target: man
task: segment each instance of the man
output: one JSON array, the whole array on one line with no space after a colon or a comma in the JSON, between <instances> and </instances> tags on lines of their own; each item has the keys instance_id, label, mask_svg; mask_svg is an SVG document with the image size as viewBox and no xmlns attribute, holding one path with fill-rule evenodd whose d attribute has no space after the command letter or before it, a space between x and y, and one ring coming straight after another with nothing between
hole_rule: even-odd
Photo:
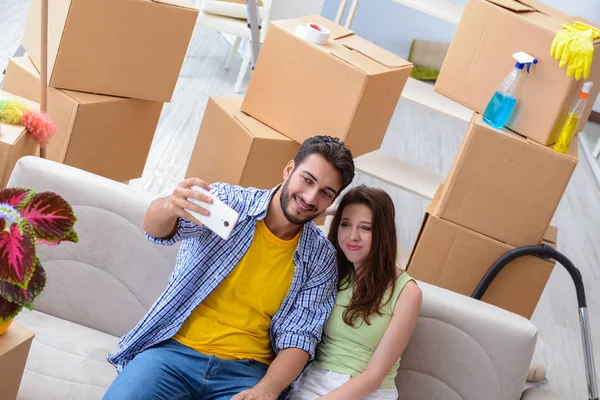
<instances>
[{"instance_id":1,"label":"man","mask_svg":"<svg viewBox=\"0 0 600 400\"><path fill-rule=\"evenodd\" d=\"M276 399L296 378L311 358L320 339L322 327L334 304L337 281L337 266L335 250L312 220L324 212L354 177L354 166L351 152L338 140L325 135L306 139L293 161L288 162L283 172L283 184L269 191L217 183L210 186L198 178L189 178L180 183L171 196L155 200L150 206L144 218L143 227L149 239L156 243L170 245L183 240L168 286L138 325L119 341L119 351L107 357L120 372L104 397L108 400L127 399L164 399L267 400ZM209 204L211 199L191 189L194 184L202 187L237 211L240 218L229 239L224 241L193 218L185 209L208 215L208 211L187 201L190 196Z\"/></svg>"}]
</instances>

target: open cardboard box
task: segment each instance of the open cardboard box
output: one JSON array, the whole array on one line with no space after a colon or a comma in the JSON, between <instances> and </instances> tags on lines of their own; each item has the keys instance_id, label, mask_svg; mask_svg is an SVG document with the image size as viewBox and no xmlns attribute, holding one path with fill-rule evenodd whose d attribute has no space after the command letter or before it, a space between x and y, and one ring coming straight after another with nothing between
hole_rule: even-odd
<instances>
[{"instance_id":1,"label":"open cardboard box","mask_svg":"<svg viewBox=\"0 0 600 400\"><path fill-rule=\"evenodd\" d=\"M270 189L282 182L283 170L287 163L294 158L300 147L297 143L240 111L242 99L238 97L210 97L204 115L187 171L185 177L198 177L210 182L224 182L235 185L265 189Z\"/></svg>"},{"instance_id":2,"label":"open cardboard box","mask_svg":"<svg viewBox=\"0 0 600 400\"><path fill-rule=\"evenodd\" d=\"M363 39L349 29L340 26L318 15L303 18L275 21L271 23L248 89L242 104L243 111L299 143L312 136L327 135L338 137L346 143L355 157L379 149L401 93L412 69L411 63ZM295 36L296 28L310 22L319 24L332 31L328 42L325 46L311 43Z\"/></svg>"},{"instance_id":3,"label":"open cardboard box","mask_svg":"<svg viewBox=\"0 0 600 400\"><path fill-rule=\"evenodd\" d=\"M506 244L436 216L434 212L441 190L441 186L425 215L422 225L407 266L407 272L414 278L470 297L473 292L493 263L501 256L515 247ZM527 318L531 318L552 271L555 263L535 256L527 256L516 259L505 267L494 280L483 297L483 301L523 316ZM551 225L546 232L543 243L556 247L557 243L557 229Z\"/></svg>"},{"instance_id":4,"label":"open cardboard box","mask_svg":"<svg viewBox=\"0 0 600 400\"><path fill-rule=\"evenodd\" d=\"M550 54L551 45L557 31L563 28L562 22L587 21L580 17L571 17L534 0L469 0L465 8L435 85L435 90L479 113L483 112L500 84L515 64L512 54L522 50L540 60L519 82L516 108L507 124L511 129L542 144L553 144L582 85L583 79L579 82L566 75L566 67L559 68L559 64ZM600 89L600 38L593 43L595 48L589 80L594 82L586 107L576 131L580 132L584 127Z\"/></svg>"},{"instance_id":5,"label":"open cardboard box","mask_svg":"<svg viewBox=\"0 0 600 400\"><path fill-rule=\"evenodd\" d=\"M50 4L48 18L48 84L53 87L78 91L166 102L170 101L195 27L198 11L189 0L106 0L96 1L74 0L54 0ZM41 69L41 0L32 0L22 44L37 68Z\"/></svg>"}]
</instances>

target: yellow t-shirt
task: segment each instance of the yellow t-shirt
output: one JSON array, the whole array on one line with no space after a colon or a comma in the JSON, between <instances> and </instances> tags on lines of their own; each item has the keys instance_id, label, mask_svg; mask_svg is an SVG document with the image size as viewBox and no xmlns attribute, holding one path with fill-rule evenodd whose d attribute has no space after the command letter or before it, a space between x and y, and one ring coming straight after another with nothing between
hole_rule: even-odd
<instances>
[{"instance_id":1,"label":"yellow t-shirt","mask_svg":"<svg viewBox=\"0 0 600 400\"><path fill-rule=\"evenodd\" d=\"M206 355L213 355L223 359L249 359L268 364L275 358L270 339L270 321L281 305L291 285L295 267L293 256L300 237L300 232L294 239L287 241L281 240L269 231L263 220L257 222L255 235L248 251L227 277L222 281L204 301L195 308L174 337L175 340Z\"/></svg>"}]
</instances>

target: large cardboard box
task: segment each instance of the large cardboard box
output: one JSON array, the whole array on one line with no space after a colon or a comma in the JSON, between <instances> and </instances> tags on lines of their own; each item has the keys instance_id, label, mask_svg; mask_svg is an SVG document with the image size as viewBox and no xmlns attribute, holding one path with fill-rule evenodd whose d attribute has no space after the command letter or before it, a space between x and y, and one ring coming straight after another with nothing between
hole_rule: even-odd
<instances>
[{"instance_id":1,"label":"large cardboard box","mask_svg":"<svg viewBox=\"0 0 600 400\"><path fill-rule=\"evenodd\" d=\"M236 185L269 189L282 182L283 169L290 160L294 158L300 145L240 111L242 99L237 97L210 97L205 112L185 177L198 177L208 182L225 182Z\"/></svg>"},{"instance_id":2,"label":"large cardboard box","mask_svg":"<svg viewBox=\"0 0 600 400\"><path fill-rule=\"evenodd\" d=\"M305 18L275 21L271 23L241 109L264 123L300 143L313 135L328 135L341 138L356 156L379 149L401 93L412 69L411 63L361 38L348 29L340 26L320 16L310 16ZM326 45L313 44L297 37L294 33L297 27L314 21L332 31L329 41Z\"/></svg>"},{"instance_id":3,"label":"large cardboard box","mask_svg":"<svg viewBox=\"0 0 600 400\"><path fill-rule=\"evenodd\" d=\"M57 125L57 131L47 147L47 159L63 163L118 181L130 180L141 176L164 103L145 100L131 99L64 90L48 87L48 113ZM10 58L3 86L5 91L38 101L40 94L40 76L29 57Z\"/></svg>"},{"instance_id":4,"label":"large cardboard box","mask_svg":"<svg viewBox=\"0 0 600 400\"><path fill-rule=\"evenodd\" d=\"M49 86L79 91L166 102L170 101L194 29L198 11L189 0L107 0L97 1L75 0L55 0L49 8L48 27L48 70ZM22 44L38 69L40 68L40 26L41 0L32 0Z\"/></svg>"},{"instance_id":5,"label":"large cardboard box","mask_svg":"<svg viewBox=\"0 0 600 400\"><path fill-rule=\"evenodd\" d=\"M442 190L441 199L438 203L434 212L437 216L505 243L513 246L534 245L540 243L562 197L578 161L577 139L573 141L567 154L557 153L551 146L547 147L504 129L499 130L484 123L480 114L474 114Z\"/></svg>"},{"instance_id":6,"label":"large cardboard box","mask_svg":"<svg viewBox=\"0 0 600 400\"><path fill-rule=\"evenodd\" d=\"M514 247L435 216L432 211L438 199L434 199L424 219L420 232L408 263L407 271L414 278L470 297L485 274L496 260ZM553 269L554 262L531 256L516 259L505 267L494 280L482 299L484 301L528 318L532 315ZM557 231L555 227L550 226L545 235L545 243L556 247Z\"/></svg>"},{"instance_id":7,"label":"large cardboard box","mask_svg":"<svg viewBox=\"0 0 600 400\"><path fill-rule=\"evenodd\" d=\"M584 20L578 17L571 17L533 0L468 0L435 86L436 91L482 114L500 84L516 62L512 57L515 52L524 51L537 58L539 62L531 68L530 73L521 79L516 108L508 125L511 129L544 144L553 144L564 120L564 112L570 109L583 81L578 82L566 75L566 68L558 68L558 62L550 54L551 45L556 32L561 29L564 21ZM594 43L595 50L589 79L595 83L590 94L586 108L576 132L582 131L600 88L600 39Z\"/></svg>"},{"instance_id":8,"label":"large cardboard box","mask_svg":"<svg viewBox=\"0 0 600 400\"><path fill-rule=\"evenodd\" d=\"M28 133L24 126L18 125L4 124L0 123L0 189L5 188L16 162L22 157L30 155L36 155L38 148L38 144ZM39 104L27 100L23 98L19 99L18 97L0 90L0 100L18 100L27 104L30 109L39 110Z\"/></svg>"},{"instance_id":9,"label":"large cardboard box","mask_svg":"<svg viewBox=\"0 0 600 400\"><path fill-rule=\"evenodd\" d=\"M18 324L13 322L4 335L0 336L0 400L12 400L16 399L19 388L32 341L34 337L34 333Z\"/></svg>"}]
</instances>

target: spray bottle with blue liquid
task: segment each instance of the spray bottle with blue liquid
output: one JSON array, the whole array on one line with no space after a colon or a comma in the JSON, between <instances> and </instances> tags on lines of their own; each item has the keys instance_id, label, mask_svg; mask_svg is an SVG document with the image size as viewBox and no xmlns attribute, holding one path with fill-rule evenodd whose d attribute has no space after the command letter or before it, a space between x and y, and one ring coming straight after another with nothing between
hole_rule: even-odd
<instances>
[{"instance_id":1,"label":"spray bottle with blue liquid","mask_svg":"<svg viewBox=\"0 0 600 400\"><path fill-rule=\"evenodd\" d=\"M483 117L484 121L495 128L502 129L511 116L517 101L515 92L519 80L523 74L523 70L524 66L529 74L530 65L538 63L537 59L524 52L518 52L512 55L517 61L515 65L511 71L504 79L488 104L485 110Z\"/></svg>"}]
</instances>

